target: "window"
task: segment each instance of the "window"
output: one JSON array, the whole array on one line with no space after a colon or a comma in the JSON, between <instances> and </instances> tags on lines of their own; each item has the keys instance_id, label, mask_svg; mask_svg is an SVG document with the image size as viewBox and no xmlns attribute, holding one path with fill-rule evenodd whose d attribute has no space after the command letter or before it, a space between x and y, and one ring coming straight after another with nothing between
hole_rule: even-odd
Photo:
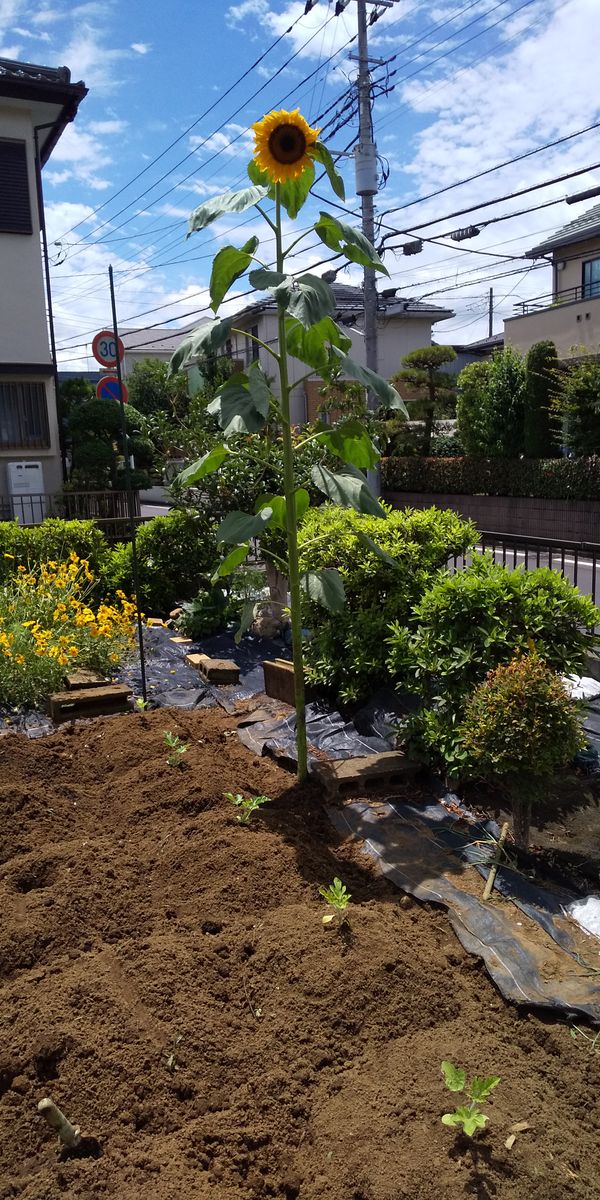
<instances>
[{"instance_id":1,"label":"window","mask_svg":"<svg viewBox=\"0 0 600 1200\"><path fill-rule=\"evenodd\" d=\"M600 258L583 263L583 299L600 296Z\"/></svg>"},{"instance_id":2,"label":"window","mask_svg":"<svg viewBox=\"0 0 600 1200\"><path fill-rule=\"evenodd\" d=\"M38 382L0 382L0 449L50 448L50 438L45 384Z\"/></svg>"},{"instance_id":3,"label":"window","mask_svg":"<svg viewBox=\"0 0 600 1200\"><path fill-rule=\"evenodd\" d=\"M250 353L251 361L257 361L259 358L260 346L253 340L250 344ZM250 333L253 338L259 338L259 329L258 325L253 325L250 330Z\"/></svg>"},{"instance_id":4,"label":"window","mask_svg":"<svg viewBox=\"0 0 600 1200\"><path fill-rule=\"evenodd\" d=\"M26 144L21 141L0 140L0 233L32 234L32 223L27 163Z\"/></svg>"}]
</instances>

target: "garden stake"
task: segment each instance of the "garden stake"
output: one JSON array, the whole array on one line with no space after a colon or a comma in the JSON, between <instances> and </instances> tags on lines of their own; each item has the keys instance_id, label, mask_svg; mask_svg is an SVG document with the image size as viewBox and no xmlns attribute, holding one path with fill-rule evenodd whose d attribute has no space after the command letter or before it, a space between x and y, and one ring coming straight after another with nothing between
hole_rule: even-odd
<instances>
[{"instance_id":1,"label":"garden stake","mask_svg":"<svg viewBox=\"0 0 600 1200\"><path fill-rule=\"evenodd\" d=\"M486 901L490 899L503 851L504 844L509 830L509 823L505 822L502 826L495 853L488 875L484 890L482 899Z\"/></svg>"},{"instance_id":2,"label":"garden stake","mask_svg":"<svg viewBox=\"0 0 600 1200\"><path fill-rule=\"evenodd\" d=\"M38 1104L38 1111L45 1119L52 1129L57 1132L62 1143L69 1149L74 1149L80 1144L81 1135L79 1126L73 1126L50 1098L44 1098Z\"/></svg>"}]
</instances>

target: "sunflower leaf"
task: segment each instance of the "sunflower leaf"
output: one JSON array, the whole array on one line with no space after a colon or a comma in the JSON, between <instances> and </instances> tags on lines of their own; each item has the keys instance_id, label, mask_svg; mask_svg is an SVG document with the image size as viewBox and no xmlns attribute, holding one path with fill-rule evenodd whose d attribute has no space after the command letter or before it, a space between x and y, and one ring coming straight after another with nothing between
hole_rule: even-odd
<instances>
[{"instance_id":1,"label":"sunflower leaf","mask_svg":"<svg viewBox=\"0 0 600 1200\"><path fill-rule=\"evenodd\" d=\"M272 515L272 510L266 506L259 514L248 514L241 511L233 511L227 514L216 531L217 541L239 545L251 538L259 536L270 522Z\"/></svg>"},{"instance_id":2,"label":"sunflower leaf","mask_svg":"<svg viewBox=\"0 0 600 1200\"><path fill-rule=\"evenodd\" d=\"M257 502L257 512L261 512L266 508L272 509L272 527L285 531L287 527L286 515L287 511L286 501L284 496L263 495ZM297 488L294 494L296 520L297 524L302 518L310 505L310 495L304 488Z\"/></svg>"},{"instance_id":3,"label":"sunflower leaf","mask_svg":"<svg viewBox=\"0 0 600 1200\"><path fill-rule=\"evenodd\" d=\"M310 150L311 157L316 161L320 162L325 169L330 183L335 194L343 201L345 200L345 188L343 179L336 170L332 156L326 146L322 143L317 141Z\"/></svg>"},{"instance_id":4,"label":"sunflower leaf","mask_svg":"<svg viewBox=\"0 0 600 1200\"><path fill-rule=\"evenodd\" d=\"M282 205L291 219L295 218L304 204L314 183L315 173L313 163L309 162L302 173L298 178L284 182L280 184L280 197ZM269 200L275 201L276 195L276 189L266 171L262 170L255 161L251 160L248 166L248 175L253 184L266 187Z\"/></svg>"},{"instance_id":5,"label":"sunflower leaf","mask_svg":"<svg viewBox=\"0 0 600 1200\"><path fill-rule=\"evenodd\" d=\"M356 229L325 212L321 212L319 218L314 227L318 236L329 248L344 254L348 260L368 268L372 268L389 276L389 272L383 263L372 245L360 230Z\"/></svg>"},{"instance_id":6,"label":"sunflower leaf","mask_svg":"<svg viewBox=\"0 0 600 1200\"><path fill-rule=\"evenodd\" d=\"M305 328L296 317L286 317L286 345L288 353L317 370L322 370L328 365L330 358L329 346L336 346L344 352L351 347L351 340L340 329L331 317L327 316L309 328Z\"/></svg>"},{"instance_id":7,"label":"sunflower leaf","mask_svg":"<svg viewBox=\"0 0 600 1200\"><path fill-rule=\"evenodd\" d=\"M301 586L310 599L321 605L331 612L339 612L343 610L346 600L344 585L342 577L336 569L327 568L322 570L305 572L301 577Z\"/></svg>"},{"instance_id":8,"label":"sunflower leaf","mask_svg":"<svg viewBox=\"0 0 600 1200\"><path fill-rule=\"evenodd\" d=\"M188 237L194 232L205 228L216 219L226 213L240 213L257 203L268 194L268 189L263 186L255 186L235 192L227 192L212 198L193 210L188 220Z\"/></svg>"},{"instance_id":9,"label":"sunflower leaf","mask_svg":"<svg viewBox=\"0 0 600 1200\"><path fill-rule=\"evenodd\" d=\"M177 477L178 485L185 487L191 487L195 485L208 475L217 471L231 452L225 445L217 445L183 470Z\"/></svg>"},{"instance_id":10,"label":"sunflower leaf","mask_svg":"<svg viewBox=\"0 0 600 1200\"><path fill-rule=\"evenodd\" d=\"M395 388L375 372L369 368L361 366L335 346L332 346L333 353L339 361L340 370L346 375L362 384L376 395L385 408L401 412L405 417L409 416L401 398Z\"/></svg>"},{"instance_id":11,"label":"sunflower leaf","mask_svg":"<svg viewBox=\"0 0 600 1200\"><path fill-rule=\"evenodd\" d=\"M216 416L227 440L237 433L257 433L264 427L268 414L270 392L262 387L260 380L253 374L251 387L248 375L242 372L233 375L219 388L215 397L207 406L207 412L211 415Z\"/></svg>"},{"instance_id":12,"label":"sunflower leaf","mask_svg":"<svg viewBox=\"0 0 600 1200\"><path fill-rule=\"evenodd\" d=\"M182 369L195 359L202 359L217 354L230 336L232 322L228 319L206 322L195 328L184 338L171 358L169 363L168 374L172 375L178 370Z\"/></svg>"},{"instance_id":13,"label":"sunflower leaf","mask_svg":"<svg viewBox=\"0 0 600 1200\"><path fill-rule=\"evenodd\" d=\"M331 316L335 310L335 303L333 294L328 284L320 277L308 273L294 280L294 287L290 286L291 280L284 283L274 292L279 302L284 303L289 315L295 318L307 329L321 321L323 317Z\"/></svg>"},{"instance_id":14,"label":"sunflower leaf","mask_svg":"<svg viewBox=\"0 0 600 1200\"><path fill-rule=\"evenodd\" d=\"M384 518L388 516L371 492L363 475L356 469L349 465L336 473L321 465L315 465L311 471L311 478L316 487L321 491L332 501L344 507L352 508L357 511Z\"/></svg>"},{"instance_id":15,"label":"sunflower leaf","mask_svg":"<svg viewBox=\"0 0 600 1200\"><path fill-rule=\"evenodd\" d=\"M223 247L216 255L213 262L209 288L211 299L211 308L216 312L222 300L231 286L247 269L259 244L259 239L253 236L240 249L230 246Z\"/></svg>"},{"instance_id":16,"label":"sunflower leaf","mask_svg":"<svg viewBox=\"0 0 600 1200\"><path fill-rule=\"evenodd\" d=\"M211 583L215 584L219 579L229 575L247 558L250 552L250 542L245 542L240 545L235 546L221 562L215 571L211 579Z\"/></svg>"},{"instance_id":17,"label":"sunflower leaf","mask_svg":"<svg viewBox=\"0 0 600 1200\"><path fill-rule=\"evenodd\" d=\"M379 460L379 453L361 422L356 419L349 419L333 427L327 427L315 437L315 441L324 446L332 453L347 463L360 469L372 469Z\"/></svg>"}]
</instances>

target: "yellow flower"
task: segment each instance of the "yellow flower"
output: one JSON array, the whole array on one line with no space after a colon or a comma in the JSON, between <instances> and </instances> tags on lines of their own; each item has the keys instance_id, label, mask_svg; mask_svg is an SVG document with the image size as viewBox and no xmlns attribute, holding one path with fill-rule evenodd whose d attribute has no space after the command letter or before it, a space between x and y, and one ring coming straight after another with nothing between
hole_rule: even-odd
<instances>
[{"instance_id":1,"label":"yellow flower","mask_svg":"<svg viewBox=\"0 0 600 1200\"><path fill-rule=\"evenodd\" d=\"M22 665L25 663L25 659L23 655L19 654L18 654L16 655L15 656L15 661L18 665Z\"/></svg>"},{"instance_id":2,"label":"yellow flower","mask_svg":"<svg viewBox=\"0 0 600 1200\"><path fill-rule=\"evenodd\" d=\"M4 553L4 557L5 559L14 560L14 558L15 556L9 553Z\"/></svg>"},{"instance_id":3,"label":"yellow flower","mask_svg":"<svg viewBox=\"0 0 600 1200\"><path fill-rule=\"evenodd\" d=\"M285 110L273 111L251 127L254 133L255 142L254 159L258 165L274 183L297 179L311 162L309 151L315 143L320 130L311 128L297 109L290 112Z\"/></svg>"}]
</instances>

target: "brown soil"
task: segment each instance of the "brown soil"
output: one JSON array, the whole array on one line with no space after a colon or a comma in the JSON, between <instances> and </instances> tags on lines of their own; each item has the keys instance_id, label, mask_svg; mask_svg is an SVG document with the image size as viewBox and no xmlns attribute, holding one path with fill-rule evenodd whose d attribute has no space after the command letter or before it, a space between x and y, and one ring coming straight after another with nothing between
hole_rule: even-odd
<instances>
[{"instance_id":1,"label":"brown soil","mask_svg":"<svg viewBox=\"0 0 600 1200\"><path fill-rule=\"evenodd\" d=\"M297 790L291 776L269 761L253 759L235 738L233 718L212 710L194 713L166 712L100 719L32 743L16 735L0 739L0 907L0 1197L28 1200L143 1200L260 1200L265 1197L306 1200L593 1200L600 1196L596 1164L600 1059L585 1037L504 1004L475 959L463 953L442 912L412 904L376 876L353 844L340 844L311 789ZM498 1073L503 1079L489 1104L489 1130L469 1147L439 1122L451 1099L442 1087L439 1062L446 1057L474 1073ZM79 1155L60 1161L54 1137L36 1114L36 1103L48 1093L88 1136ZM353 894L347 924L326 931L318 887L338 874ZM237 825L223 791L273 796L247 829ZM192 744L181 769L168 767L161 734L168 727ZM529 1123L505 1149L512 1124Z\"/></svg>"}]
</instances>

